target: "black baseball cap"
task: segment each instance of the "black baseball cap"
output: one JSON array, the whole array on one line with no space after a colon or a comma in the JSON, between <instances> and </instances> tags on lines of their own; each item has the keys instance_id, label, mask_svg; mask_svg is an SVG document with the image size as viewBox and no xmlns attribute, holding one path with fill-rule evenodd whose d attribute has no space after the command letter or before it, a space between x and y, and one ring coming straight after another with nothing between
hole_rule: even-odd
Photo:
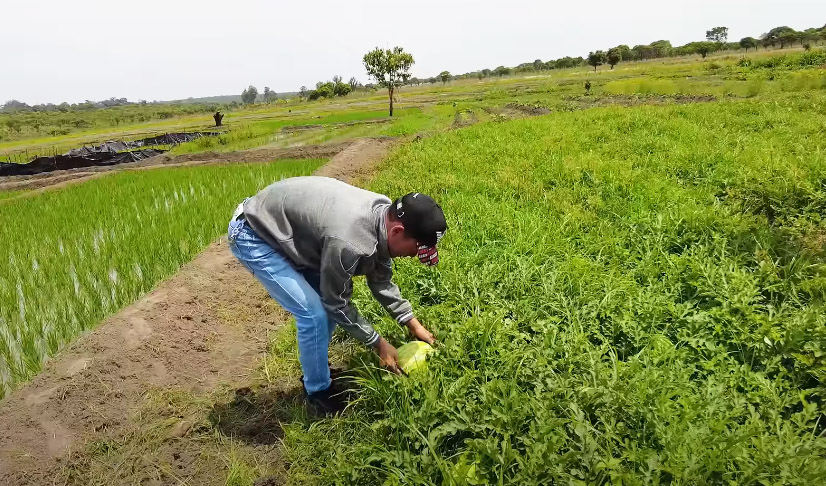
<instances>
[{"instance_id":1,"label":"black baseball cap","mask_svg":"<svg viewBox=\"0 0 826 486\"><path fill-rule=\"evenodd\" d=\"M419 246L418 255L423 264L434 265L438 262L438 254L435 247L446 231L447 227L445 218L442 208L429 196L414 192L406 195L396 200L393 205L396 217L401 221L407 234L416 239Z\"/></svg>"}]
</instances>

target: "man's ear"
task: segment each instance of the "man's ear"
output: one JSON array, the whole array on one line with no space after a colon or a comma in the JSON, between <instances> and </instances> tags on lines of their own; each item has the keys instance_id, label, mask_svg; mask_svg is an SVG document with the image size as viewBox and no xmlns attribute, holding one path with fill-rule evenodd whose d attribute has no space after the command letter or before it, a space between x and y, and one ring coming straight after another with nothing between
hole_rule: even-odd
<instances>
[{"instance_id":1,"label":"man's ear","mask_svg":"<svg viewBox=\"0 0 826 486\"><path fill-rule=\"evenodd\" d=\"M404 231L404 226L401 224L397 224L390 228L390 234L394 235L395 236L399 235L399 233L403 233Z\"/></svg>"}]
</instances>

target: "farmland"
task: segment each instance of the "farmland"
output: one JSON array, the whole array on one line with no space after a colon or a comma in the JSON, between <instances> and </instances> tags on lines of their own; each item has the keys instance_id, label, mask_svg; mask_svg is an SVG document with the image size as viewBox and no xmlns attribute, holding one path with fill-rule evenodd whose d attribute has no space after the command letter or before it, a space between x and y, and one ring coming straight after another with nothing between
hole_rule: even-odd
<instances>
[{"instance_id":1,"label":"farmland","mask_svg":"<svg viewBox=\"0 0 826 486\"><path fill-rule=\"evenodd\" d=\"M744 62L737 56L630 63L594 74L584 67L551 74L404 88L395 119L384 118L382 94L241 112L223 136L179 145L172 154L312 144L368 136L396 136L403 141L360 185L392 196L416 190L433 195L444 207L450 228L440 247L441 263L434 271L410 261L397 262L395 278L423 322L441 342L426 371L401 380L381 370L374 355L338 334L333 342L333 360L354 369L357 397L342 417L311 418L293 394L275 403L266 399L300 385L293 326L269 331L269 352L248 382L204 392L156 387L147 392L131 425L78 446L56 476L71 484L131 484L149 480L186 482L164 459L169 431L182 416L195 425L173 443L182 450L199 449L186 473L238 486L272 474L289 484L821 484L826 476L823 399L826 376L826 248L826 76L823 50L776 58L762 53ZM312 160L127 171L61 189L0 201L5 246L0 259L0 322L3 383L8 391L37 372L49 356L174 273L220 234L236 201L276 178L309 173L324 161ZM357 281L355 302L390 342L398 346L408 338ZM262 443L241 427L226 426L252 417L277 430L277 443ZM130 129L143 134L176 125L201 130L208 120L195 117L154 122ZM0 150L48 150L68 141L50 138L3 143ZM78 133L70 141L93 140L100 132ZM159 466L150 473L139 465L147 460ZM583 93L585 79L594 83L591 95Z\"/></svg>"}]
</instances>

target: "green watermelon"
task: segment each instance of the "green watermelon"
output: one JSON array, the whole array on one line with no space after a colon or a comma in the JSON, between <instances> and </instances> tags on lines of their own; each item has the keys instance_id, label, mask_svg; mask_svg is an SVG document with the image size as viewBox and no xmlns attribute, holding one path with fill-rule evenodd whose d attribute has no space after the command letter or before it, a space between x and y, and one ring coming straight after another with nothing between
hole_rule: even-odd
<instances>
[{"instance_id":1,"label":"green watermelon","mask_svg":"<svg viewBox=\"0 0 826 486\"><path fill-rule=\"evenodd\" d=\"M409 374L417 370L426 368L426 358L428 354L434 351L430 345L421 341L412 341L398 348L398 361L399 365L403 371Z\"/></svg>"}]
</instances>

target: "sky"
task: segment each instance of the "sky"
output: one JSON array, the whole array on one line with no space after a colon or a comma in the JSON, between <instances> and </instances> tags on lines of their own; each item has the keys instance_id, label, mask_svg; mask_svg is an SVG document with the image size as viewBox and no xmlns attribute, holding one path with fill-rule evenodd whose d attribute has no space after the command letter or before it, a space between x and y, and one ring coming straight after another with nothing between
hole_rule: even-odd
<instances>
[{"instance_id":1,"label":"sky","mask_svg":"<svg viewBox=\"0 0 826 486\"><path fill-rule=\"evenodd\" d=\"M730 41L761 34L780 24L799 29L826 25L826 0L697 0L687 3L630 0L622 2L597 0L565 2L514 0L437 1L425 0L401 2L369 1L185 0L146 0L126 2L121 0L0 0L0 103L13 98L30 104L70 102L126 97L130 100L168 100L239 93L252 83L261 93L266 85L277 92L297 91L301 85L312 86L335 75L369 82L361 61L364 54L374 48L400 46L415 56L414 77L431 77L446 69L455 74L565 56L586 56L589 51L625 44L632 46L666 38L676 45L704 39L705 31L716 26L728 26Z\"/></svg>"}]
</instances>

